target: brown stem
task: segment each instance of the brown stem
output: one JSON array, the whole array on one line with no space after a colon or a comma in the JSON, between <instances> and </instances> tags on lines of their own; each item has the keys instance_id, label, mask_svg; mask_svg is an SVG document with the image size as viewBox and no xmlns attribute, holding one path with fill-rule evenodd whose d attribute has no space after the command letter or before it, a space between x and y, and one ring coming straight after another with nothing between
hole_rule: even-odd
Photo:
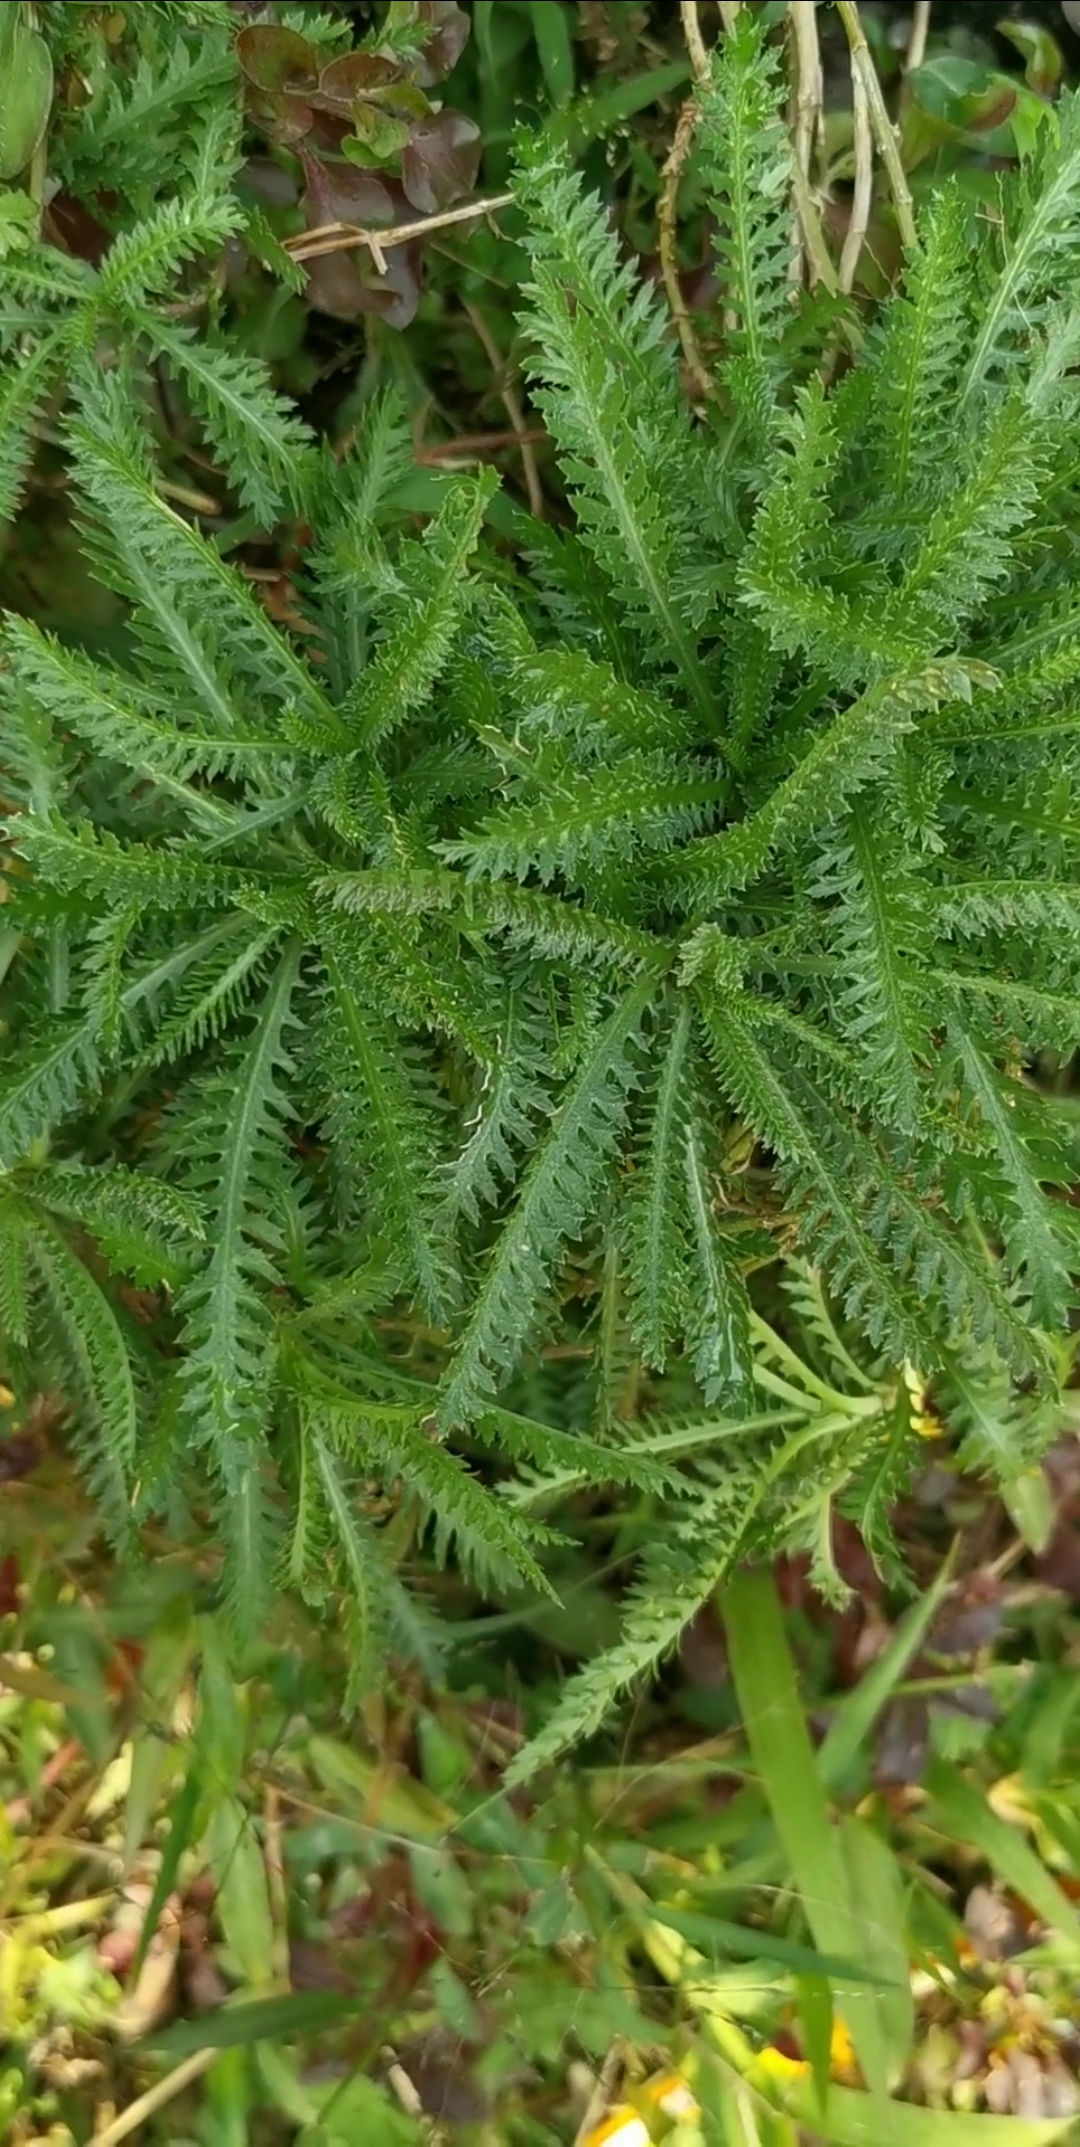
<instances>
[{"instance_id":1,"label":"brown stem","mask_svg":"<svg viewBox=\"0 0 1080 2147\"><path fill-rule=\"evenodd\" d=\"M921 65L925 55L930 21L932 0L916 0L913 12L912 25L904 63L906 72L910 74Z\"/></svg>"},{"instance_id":2,"label":"brown stem","mask_svg":"<svg viewBox=\"0 0 1080 2147\"><path fill-rule=\"evenodd\" d=\"M700 350L680 284L677 261L677 203L680 177L688 155L699 114L698 101L692 95L681 109L671 149L662 170L663 182L658 213L659 260L667 297L687 368L701 396L707 400L716 400L716 388Z\"/></svg>"},{"instance_id":3,"label":"brown stem","mask_svg":"<svg viewBox=\"0 0 1080 2147\"><path fill-rule=\"evenodd\" d=\"M334 222L297 234L284 242L287 251L298 261L320 257L325 254L367 245L378 267L387 250L425 235L433 231L489 214L510 204L515 199L511 191L500 195L465 204L397 226L368 229L345 222Z\"/></svg>"},{"instance_id":4,"label":"brown stem","mask_svg":"<svg viewBox=\"0 0 1080 2147\"><path fill-rule=\"evenodd\" d=\"M812 172L815 147L820 138L823 108L823 74L814 0L789 0L788 15L794 110L794 162L795 238L791 267L792 282L801 282L804 251L811 267L810 284L817 280L814 271L814 259L802 210L805 203L812 200Z\"/></svg>"},{"instance_id":5,"label":"brown stem","mask_svg":"<svg viewBox=\"0 0 1080 2147\"><path fill-rule=\"evenodd\" d=\"M852 71L860 76L867 102L872 130L889 179L901 240L905 250L913 250L918 243L911 196L900 152L898 138L886 106L880 82L863 30L857 0L836 0L836 5L845 29L851 53Z\"/></svg>"},{"instance_id":6,"label":"brown stem","mask_svg":"<svg viewBox=\"0 0 1080 2147\"><path fill-rule=\"evenodd\" d=\"M695 81L699 82L709 73L708 53L703 40L698 17L697 0L680 0L680 11L683 33ZM721 0L721 12L725 28L730 28L732 19L737 10L738 0Z\"/></svg>"},{"instance_id":7,"label":"brown stem","mask_svg":"<svg viewBox=\"0 0 1080 2147\"><path fill-rule=\"evenodd\" d=\"M849 222L842 250L839 269L840 289L847 294L853 289L860 257L869 223L874 180L873 137L865 86L860 72L855 68L853 57L852 78L854 140L854 184Z\"/></svg>"},{"instance_id":8,"label":"brown stem","mask_svg":"<svg viewBox=\"0 0 1080 2147\"><path fill-rule=\"evenodd\" d=\"M544 498L530 435L518 397L509 376L508 366L497 346L481 309L464 300L464 310L484 350L496 378L499 394L520 448L524 476L531 510L538 519L544 519Z\"/></svg>"}]
</instances>

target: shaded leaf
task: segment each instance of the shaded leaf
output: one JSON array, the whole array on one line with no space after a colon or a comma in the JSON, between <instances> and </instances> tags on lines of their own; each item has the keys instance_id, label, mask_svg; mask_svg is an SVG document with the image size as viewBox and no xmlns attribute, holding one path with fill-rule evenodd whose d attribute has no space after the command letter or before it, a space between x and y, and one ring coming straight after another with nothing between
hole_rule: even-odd
<instances>
[{"instance_id":1,"label":"shaded leaf","mask_svg":"<svg viewBox=\"0 0 1080 2147\"><path fill-rule=\"evenodd\" d=\"M316 51L298 32L282 25L258 24L241 30L235 41L236 54L244 76L257 89L272 95L287 91L305 92L316 88L320 81Z\"/></svg>"},{"instance_id":2,"label":"shaded leaf","mask_svg":"<svg viewBox=\"0 0 1080 2147\"><path fill-rule=\"evenodd\" d=\"M420 0L415 12L417 20L432 25L432 34L421 49L414 67L415 78L424 89L433 86L451 71L464 49L470 33L470 18L455 0Z\"/></svg>"},{"instance_id":3,"label":"shaded leaf","mask_svg":"<svg viewBox=\"0 0 1080 2147\"><path fill-rule=\"evenodd\" d=\"M48 126L53 94L53 62L45 39L27 24L22 7L8 5L0 18L0 182L15 178L29 166Z\"/></svg>"},{"instance_id":4,"label":"shaded leaf","mask_svg":"<svg viewBox=\"0 0 1080 2147\"><path fill-rule=\"evenodd\" d=\"M479 127L467 115L447 108L414 126L401 158L401 183L410 202L423 214L433 214L455 203L474 186L479 168L482 143Z\"/></svg>"}]
</instances>

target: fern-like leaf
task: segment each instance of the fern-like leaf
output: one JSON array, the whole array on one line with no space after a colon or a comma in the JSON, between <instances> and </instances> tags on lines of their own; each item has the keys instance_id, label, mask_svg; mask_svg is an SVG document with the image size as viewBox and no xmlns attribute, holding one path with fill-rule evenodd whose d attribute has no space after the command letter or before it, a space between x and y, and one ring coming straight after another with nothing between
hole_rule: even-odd
<instances>
[{"instance_id":1,"label":"fern-like leaf","mask_svg":"<svg viewBox=\"0 0 1080 2147\"><path fill-rule=\"evenodd\" d=\"M723 302L733 324L727 328L723 376L735 410L747 421L755 448L768 439L783 369L782 345L791 317L792 224L790 206L792 171L790 140L782 110L783 88L779 61L753 8L740 12L712 55L709 75L700 90L699 153L716 228L715 249Z\"/></svg>"},{"instance_id":2,"label":"fern-like leaf","mask_svg":"<svg viewBox=\"0 0 1080 2147\"><path fill-rule=\"evenodd\" d=\"M700 492L693 476L689 424L663 344L666 322L656 301L619 260L615 236L595 198L587 196L561 156L540 140L521 145L517 189L529 219L532 278L525 291L536 398L555 439L574 497L582 539L593 549L603 571L621 584L633 607L646 656L661 670L674 668L687 697L707 723L712 717L712 698L686 589L682 539L686 508Z\"/></svg>"},{"instance_id":3,"label":"fern-like leaf","mask_svg":"<svg viewBox=\"0 0 1080 2147\"><path fill-rule=\"evenodd\" d=\"M482 520L496 485L489 471L479 478L457 480L425 534L415 572L415 589L395 620L369 667L363 671L343 706L342 717L352 736L370 748L424 705L447 660L459 627L468 592L467 565L478 541Z\"/></svg>"},{"instance_id":4,"label":"fern-like leaf","mask_svg":"<svg viewBox=\"0 0 1080 2147\"><path fill-rule=\"evenodd\" d=\"M322 950L329 985L318 1042L328 1103L327 1128L333 1146L371 1216L375 1232L402 1266L402 1282L416 1293L429 1316L438 1322L446 1318L453 1288L442 1220L432 1190L438 1181L431 1167L439 1151L438 1130L430 1096L424 1098L379 1007L377 983L340 934L324 941Z\"/></svg>"},{"instance_id":5,"label":"fern-like leaf","mask_svg":"<svg viewBox=\"0 0 1080 2147\"><path fill-rule=\"evenodd\" d=\"M259 1503L255 1479L273 1386L276 1336L265 1287L276 1279L266 1250L278 1240L274 1187L290 1169L284 1144L282 1075L288 1065L283 1038L290 1024L300 961L299 948L287 948L268 985L251 1033L221 1072L200 1090L195 1117L184 1116L183 1139L188 1184L205 1207L209 1253L177 1300L186 1354L183 1369L184 1404L197 1443L208 1449L212 1467L228 1467L251 1515Z\"/></svg>"},{"instance_id":6,"label":"fern-like leaf","mask_svg":"<svg viewBox=\"0 0 1080 2147\"><path fill-rule=\"evenodd\" d=\"M157 354L165 357L185 388L215 454L234 485L240 500L259 521L272 526L284 503L298 504L304 493L313 436L288 403L270 387L264 368L253 358L209 342L181 323L167 322L157 313L146 315L142 331Z\"/></svg>"},{"instance_id":7,"label":"fern-like leaf","mask_svg":"<svg viewBox=\"0 0 1080 2147\"><path fill-rule=\"evenodd\" d=\"M508 1370L519 1355L561 1247L582 1230L624 1131L630 1092L639 1082L636 1054L638 1034L656 987L649 977L628 991L591 1041L556 1110L549 1133L537 1149L523 1179L515 1208L499 1234L444 1384L439 1405L440 1421L448 1427L468 1422L494 1393L497 1372Z\"/></svg>"}]
</instances>

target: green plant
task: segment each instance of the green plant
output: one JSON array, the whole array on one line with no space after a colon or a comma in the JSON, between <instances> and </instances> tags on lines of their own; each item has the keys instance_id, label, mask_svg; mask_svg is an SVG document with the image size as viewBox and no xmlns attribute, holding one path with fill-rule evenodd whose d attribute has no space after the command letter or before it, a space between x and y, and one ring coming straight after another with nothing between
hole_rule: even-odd
<instances>
[{"instance_id":1,"label":"green plant","mask_svg":"<svg viewBox=\"0 0 1080 2147\"><path fill-rule=\"evenodd\" d=\"M0 103L0 182L15 181L0 197L0 527L18 509L35 443L62 393L78 398L104 357L152 369L158 434L179 461L198 434L255 526L268 527L298 499L308 433L291 404L274 392L257 351L276 342L289 301L347 318L374 312L399 327L412 317L420 296L420 238L378 252L339 246L341 219L375 229L416 224L460 201L474 183L480 155L476 122L426 94L460 55L470 24L452 0L394 0L361 48L350 47L348 19L307 9L303 37L285 7L267 21L245 23L225 0L191 6L39 9L10 8L4 19L4 88Z\"/></svg>"},{"instance_id":2,"label":"green plant","mask_svg":"<svg viewBox=\"0 0 1080 2147\"><path fill-rule=\"evenodd\" d=\"M181 436L193 415L223 474L235 480L237 499L258 521L271 522L296 495L296 475L309 437L291 405L272 391L263 368L221 332L219 265L226 245L243 239L296 288L304 279L258 213L241 204L234 187L244 160L230 9L217 6L120 13L121 50L109 45L107 9L45 9L47 32L60 88L48 135L46 101L37 164L0 202L0 523L7 524L20 504L37 433L66 392L78 403L82 382L93 384L103 361L155 369L160 433Z\"/></svg>"},{"instance_id":3,"label":"green plant","mask_svg":"<svg viewBox=\"0 0 1080 2147\"><path fill-rule=\"evenodd\" d=\"M1080 103L1066 98L995 227L970 225L958 191L936 197L900 291L863 332L837 308L792 308L789 154L777 61L745 8L704 84L699 146L716 216L726 336L715 422L698 422L682 402L660 305L623 262L603 212L544 138L523 141L517 170L531 265L524 307L536 399L560 455L576 527L521 522L513 560L484 533L493 480L456 479L421 536L402 527L407 438L391 404L370 407L349 460L298 446L279 413L209 430L236 483L291 491L314 533L304 570L305 639L274 626L239 567L163 496L139 416L143 387L123 351L99 378L86 337L66 441L97 574L130 605L130 648L113 666L8 618L2 745L9 813L8 1021L17 1041L0 1092L5 1217L0 1312L11 1360L60 1380L115 1528L193 1493L219 1501L234 1612L256 1620L277 1578L348 1603L358 1682L389 1637L424 1653L431 1633L401 1575L423 1526L489 1585L545 1588L544 1485L630 1483L658 1503L621 1643L575 1680L517 1777L600 1723L616 1694L654 1666L739 1557L790 1541L826 1547L837 1504L888 1554L887 1502L917 1450L901 1363L966 1425L969 1455L1014 1478L1040 1442L1073 1289L1072 1139L1027 1070L1075 1041L1079 922L1067 788L1076 753L1073 434ZM777 1259L796 1239L813 1262L811 1328L829 1354L808 1388L769 1293ZM149 1329L104 1270L109 1259L158 1289ZM673 1473L671 1416L690 1415L699 1468ZM587 1395L558 1365L592 1362Z\"/></svg>"},{"instance_id":4,"label":"green plant","mask_svg":"<svg viewBox=\"0 0 1080 2147\"><path fill-rule=\"evenodd\" d=\"M1078 1808L1075 1608L1002 1583L974 1557L1012 1542L1000 1505L957 1479L919 1523L923 1557L959 1528L966 1545L894 1626L876 1581L840 1624L786 1566L782 1625L769 1575L740 1576L722 1599L727 1641L709 1617L667 1693L640 1709L613 1763L555 1769L540 1800L501 1793L502 1767L521 1736L513 1698L516 1665L535 1683L560 1646L539 1642L552 1605L460 1626L444 1682L392 1678L363 1728L339 1722L347 1636L315 1629L290 1608L238 1663L201 1582L202 1543L130 1569L94 1556L95 1520L66 1469L5 1485L0 1515L3 1634L0 1775L6 1821L0 1954L6 1996L0 2106L8 2123L103 2134L211 2144L224 2132L323 2147L357 2138L422 2140L429 2125L398 2108L402 2085L468 2147L527 2147L574 2136L599 2147L612 2101L660 2116L644 2077L677 2067L686 2111L679 2147L745 2140L794 2147L797 2124L839 2147L868 2133L943 2147L1033 2147L1075 2131ZM599 1590L591 1570L563 1626L580 1649ZM852 1682L852 1627L879 1649ZM896 1795L897 1768L927 1794Z\"/></svg>"}]
</instances>

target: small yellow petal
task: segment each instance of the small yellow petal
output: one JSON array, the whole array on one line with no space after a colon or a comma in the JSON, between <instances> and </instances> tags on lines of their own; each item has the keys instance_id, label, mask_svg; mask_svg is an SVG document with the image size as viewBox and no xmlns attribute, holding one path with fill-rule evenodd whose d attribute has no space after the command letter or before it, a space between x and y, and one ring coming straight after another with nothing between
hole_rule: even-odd
<instances>
[{"instance_id":1,"label":"small yellow petal","mask_svg":"<svg viewBox=\"0 0 1080 2147\"><path fill-rule=\"evenodd\" d=\"M691 2118L700 2115L700 2107L686 2082L676 2073L666 2073L655 2077L647 2083L642 2093L641 2100L655 2108L665 2116L676 2118Z\"/></svg>"},{"instance_id":2,"label":"small yellow petal","mask_svg":"<svg viewBox=\"0 0 1080 2147\"><path fill-rule=\"evenodd\" d=\"M845 2067L850 2065L854 2058L854 2051L849 2032L843 2020L835 2018L832 2025L830 2043L830 2062L835 2067Z\"/></svg>"},{"instance_id":3,"label":"small yellow petal","mask_svg":"<svg viewBox=\"0 0 1080 2147\"><path fill-rule=\"evenodd\" d=\"M583 2147L651 2147L649 2132L642 2119L627 2105L622 2105L586 2135Z\"/></svg>"},{"instance_id":4,"label":"small yellow petal","mask_svg":"<svg viewBox=\"0 0 1080 2147\"><path fill-rule=\"evenodd\" d=\"M790 2057L774 2046L767 2046L758 2055L758 2063L767 2073L780 2080L789 2081L808 2076L811 2066L804 2060Z\"/></svg>"}]
</instances>

